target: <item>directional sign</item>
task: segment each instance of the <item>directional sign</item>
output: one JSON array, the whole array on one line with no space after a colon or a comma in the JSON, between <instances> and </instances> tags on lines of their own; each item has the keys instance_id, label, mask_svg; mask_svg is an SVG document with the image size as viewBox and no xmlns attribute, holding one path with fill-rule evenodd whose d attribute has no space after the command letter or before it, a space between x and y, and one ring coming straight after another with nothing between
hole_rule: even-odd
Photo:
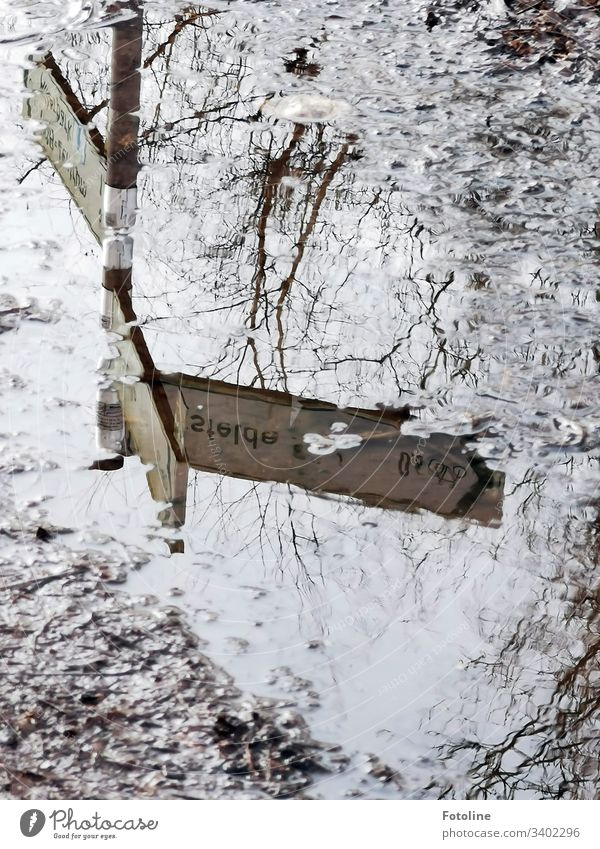
<instances>
[{"instance_id":1,"label":"directional sign","mask_svg":"<svg viewBox=\"0 0 600 849\"><path fill-rule=\"evenodd\" d=\"M106 162L97 142L98 133L84 124L77 116L77 103L71 90L56 68L41 64L25 71L25 86L32 93L26 98L23 111L25 117L40 121L43 125L38 138L45 154L54 167L74 201L81 211L96 239L102 242L102 213L103 191L106 174Z\"/></svg>"},{"instance_id":2,"label":"directional sign","mask_svg":"<svg viewBox=\"0 0 600 849\"><path fill-rule=\"evenodd\" d=\"M412 512L423 509L447 516L467 516L485 524L496 525L500 523L504 475L489 470L473 451L466 451L462 438L439 433L425 439L401 433L407 412L367 410L352 408L341 409L325 402L297 398L287 394L243 387L181 375L163 376L162 383L179 425L179 438L189 465L195 469L254 480L287 482L311 491L352 496L370 505Z\"/></svg>"}]
</instances>

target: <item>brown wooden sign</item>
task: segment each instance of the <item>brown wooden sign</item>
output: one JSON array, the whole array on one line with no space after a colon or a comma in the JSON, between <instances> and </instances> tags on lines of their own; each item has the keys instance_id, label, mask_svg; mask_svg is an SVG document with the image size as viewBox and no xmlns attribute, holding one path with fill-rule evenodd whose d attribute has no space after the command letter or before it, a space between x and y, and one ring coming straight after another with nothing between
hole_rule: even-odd
<instances>
[{"instance_id":1,"label":"brown wooden sign","mask_svg":"<svg viewBox=\"0 0 600 849\"><path fill-rule=\"evenodd\" d=\"M408 414L405 410L367 410L356 408L340 409L329 403L299 398L283 393L243 387L181 375L164 376L162 382L178 423L179 437L186 460L192 468L250 480L286 482L314 492L350 496L370 505L412 511L424 509L446 516L467 516L485 524L496 525L500 523L504 475L489 470L474 452L465 450L463 438L438 433L426 439L401 433Z\"/></svg>"}]
</instances>

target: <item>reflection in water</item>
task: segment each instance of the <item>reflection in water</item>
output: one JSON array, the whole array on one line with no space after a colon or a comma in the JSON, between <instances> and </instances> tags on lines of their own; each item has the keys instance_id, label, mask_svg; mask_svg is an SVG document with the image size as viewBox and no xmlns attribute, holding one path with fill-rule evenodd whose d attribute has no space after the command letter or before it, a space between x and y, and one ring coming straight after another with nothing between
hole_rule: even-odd
<instances>
[{"instance_id":1,"label":"reflection in water","mask_svg":"<svg viewBox=\"0 0 600 849\"><path fill-rule=\"evenodd\" d=\"M52 57L47 55L36 71L25 79L37 94L27 102L30 117L47 118L41 144L87 219L95 236L104 233L104 266L102 326L115 335L119 357L104 364L107 377L137 378L139 382L117 381L101 388L99 400L99 441L102 447L136 453L150 469L147 479L154 499L172 505L162 512L163 522L177 526L184 522L187 487L186 463L194 469L257 480L281 481L319 492L354 496L371 505L411 510L426 509L447 516L467 516L489 524L499 524L502 475L491 473L473 451L466 450L466 440L435 433L427 439L401 435L401 425L410 415L409 410L365 410L305 399L286 393L182 375L162 375L155 367L141 328L127 326L137 321L130 294L137 199L140 76L142 61L142 15L139 10L132 18L113 27L109 119L106 137L106 167L99 150L98 130L82 123L88 117ZM283 376L285 341L283 311L332 182L348 156L354 139L344 142L329 164L313 163L310 172L320 180L297 239L291 269L279 287L274 310L278 338L276 348ZM282 181L290 174L292 156L306 130L298 122L283 153L269 162L256 223L258 235L254 296L247 323L255 332L260 304L266 294L267 228ZM104 198L104 227L98 224L99 188ZM81 148L86 152L77 165L71 162ZM106 471L114 460L95 464ZM307 114L315 111L313 101L308 101ZM316 121L325 119L317 109ZM91 180L82 166L90 168ZM252 335L247 343L255 349Z\"/></svg>"},{"instance_id":2,"label":"reflection in water","mask_svg":"<svg viewBox=\"0 0 600 849\"><path fill-rule=\"evenodd\" d=\"M597 515L580 537L581 523L573 520L567 527L567 540L563 556L549 566L546 585L533 603L501 624L497 654L476 659L472 663L473 671L487 683L501 682L502 687L486 706L486 714L496 717L497 727L486 740L473 722L466 722L461 730L461 741L441 750L445 761L459 760L468 767L469 782L460 787L466 798L518 798L522 797L587 799L596 798L599 767L598 722L600 715L600 697L598 689L598 661L600 649L600 632L598 616L598 519ZM564 605L564 621L557 620L554 606L559 599ZM485 688L478 684L473 695L474 702L489 699L481 691ZM441 790L441 796L456 789L447 786Z\"/></svg>"},{"instance_id":3,"label":"reflection in water","mask_svg":"<svg viewBox=\"0 0 600 849\"><path fill-rule=\"evenodd\" d=\"M180 457L193 469L260 481L283 481L315 492L348 495L374 506L410 510L426 509L447 516L467 516L489 524L499 524L502 475L491 473L474 452L465 450L465 440L437 433L427 439L402 435L401 427L407 412L338 409L335 405L266 390L248 388L222 382L155 372L151 382L114 383L124 422L123 444L153 467L149 473L149 485L155 499L178 505L176 524L182 524L187 482ZM125 362L111 364L111 368L130 376L136 356L130 345L117 343ZM168 400L168 413L161 418L159 396Z\"/></svg>"},{"instance_id":4,"label":"reflection in water","mask_svg":"<svg viewBox=\"0 0 600 849\"><path fill-rule=\"evenodd\" d=\"M351 612L318 624L342 655L356 651L347 629L368 631L358 660L370 675L359 706L383 699L398 716L398 752L416 795L511 797L591 797L597 780L596 615L597 517L563 494L576 463L566 452L584 446L587 431L577 418L592 406L580 383L598 365L574 332L557 342L551 307L559 287L526 257L531 285L507 285L498 302L495 277L512 250L525 257L526 230L510 220L511 188L501 185L455 193L455 211L473 217L473 242L461 260L461 228L423 203L410 208L396 181L407 162L393 158L386 180L376 180L367 137L347 115L338 125L292 123L265 117L273 90L264 89L244 43L252 31L230 32L213 11L188 8L172 20L140 13L114 27L110 95L95 84L105 74L106 44L73 36L73 44L89 52L89 63L58 62L50 55L27 74L27 115L47 123L39 141L98 240L105 235L102 322L112 346L100 391L100 441L111 453L94 464L104 470L120 466L119 454L136 454L147 467L148 485L165 525L180 529L188 514L187 540L197 534L217 551L222 538L196 520L209 514L249 561L289 565L283 530L309 581L322 580L328 557ZM282 52L281 73L302 84L327 73L316 42ZM352 591L392 563L398 574L363 605L354 604ZM538 453L566 465L558 492L536 468ZM437 525L433 516L406 516L398 527L391 524L392 511L422 511L477 520ZM532 339L505 321L514 305L539 335ZM434 173L444 160L434 138L420 173ZM136 233L135 281L131 280L137 177L142 198ZM288 503L268 482L292 484L300 490ZM481 453L512 478L490 468L471 447L477 432ZM346 539L341 515L363 520ZM564 379L565 399L556 415L556 377ZM257 482L246 490L225 487L226 479ZM183 554L183 536L169 537L171 550ZM142 109L138 111L139 68L143 79ZM445 253L444 228L456 230ZM262 532L273 537L265 558ZM107 227L99 221L102 193ZM384 666L386 685L372 671ZM358 674L338 661L349 680ZM437 742L438 763L427 760ZM138 152L148 167L138 174ZM524 210L535 192L518 201ZM417 410L424 398L429 418ZM374 526L367 543L359 535ZM463 605L453 621L455 599Z\"/></svg>"}]
</instances>

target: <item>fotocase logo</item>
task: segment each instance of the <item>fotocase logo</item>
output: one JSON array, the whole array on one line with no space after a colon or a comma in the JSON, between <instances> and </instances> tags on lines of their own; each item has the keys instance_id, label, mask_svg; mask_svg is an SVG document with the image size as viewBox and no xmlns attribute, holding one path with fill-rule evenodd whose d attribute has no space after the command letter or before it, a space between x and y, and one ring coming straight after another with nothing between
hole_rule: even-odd
<instances>
[{"instance_id":1,"label":"fotocase logo","mask_svg":"<svg viewBox=\"0 0 600 849\"><path fill-rule=\"evenodd\" d=\"M23 813L20 819L20 828L23 835L29 837L33 837L39 834L42 830L45 824L46 819L44 813L38 809L30 809Z\"/></svg>"}]
</instances>

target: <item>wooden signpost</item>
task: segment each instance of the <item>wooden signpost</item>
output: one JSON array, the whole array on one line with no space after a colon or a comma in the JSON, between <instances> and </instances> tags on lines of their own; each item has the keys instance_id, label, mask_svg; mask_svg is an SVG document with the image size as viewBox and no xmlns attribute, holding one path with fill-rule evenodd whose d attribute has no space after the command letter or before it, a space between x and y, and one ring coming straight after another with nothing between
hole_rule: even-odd
<instances>
[{"instance_id":1,"label":"wooden signpost","mask_svg":"<svg viewBox=\"0 0 600 849\"><path fill-rule=\"evenodd\" d=\"M136 325L131 299L131 254L107 266L114 232L129 234L134 216L126 209L137 178L137 146L132 140L137 119L136 100L139 96L139 66L140 18L124 23L123 33L116 32L113 46L119 55L119 37L130 47L122 56L131 89L120 89L120 76L113 67L112 98L122 111L112 111L115 139L109 134L110 150L126 149L127 157L113 156L106 190L106 161L96 131L84 123L85 113L56 67L44 65L27 72L27 87L34 93L27 99L26 114L47 124L39 142L99 241L106 230L103 324L122 339L115 344L120 354L107 366L106 377L112 379L111 392L119 397L116 406L124 430L122 453L136 453L149 468L147 479L152 498L162 504L161 518L165 525L178 526L184 523L188 468L244 479L287 483L315 493L350 497L368 505L411 512L424 509L447 517L464 516L488 525L499 525L501 518L504 475L490 471L461 438L439 433L425 439L401 433L409 411L341 409L327 402L179 374L163 374L156 370L141 330ZM103 191L106 228L102 227Z\"/></svg>"}]
</instances>

